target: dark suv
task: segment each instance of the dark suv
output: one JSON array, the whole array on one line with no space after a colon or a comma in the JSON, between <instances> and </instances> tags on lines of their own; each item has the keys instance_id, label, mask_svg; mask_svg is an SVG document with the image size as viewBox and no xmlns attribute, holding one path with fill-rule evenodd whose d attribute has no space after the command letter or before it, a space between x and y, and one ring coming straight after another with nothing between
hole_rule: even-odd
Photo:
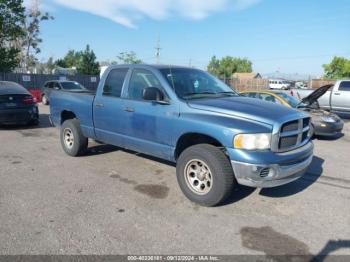
<instances>
[{"instance_id":1,"label":"dark suv","mask_svg":"<svg viewBox=\"0 0 350 262\"><path fill-rule=\"evenodd\" d=\"M86 90L86 88L77 82L76 81L58 80L52 80L54 81L49 81L45 83L41 91L41 96L42 102L44 105L48 105L49 104L49 100L50 94L52 90L65 90L70 91L79 90Z\"/></svg>"}]
</instances>

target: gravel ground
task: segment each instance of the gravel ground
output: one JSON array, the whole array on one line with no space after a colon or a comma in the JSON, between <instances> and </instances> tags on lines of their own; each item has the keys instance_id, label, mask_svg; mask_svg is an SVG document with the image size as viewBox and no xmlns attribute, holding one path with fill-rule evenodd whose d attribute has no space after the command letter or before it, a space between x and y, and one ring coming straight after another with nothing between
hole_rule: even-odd
<instances>
[{"instance_id":1,"label":"gravel ground","mask_svg":"<svg viewBox=\"0 0 350 262\"><path fill-rule=\"evenodd\" d=\"M48 107L40 106L42 124L37 128L0 128L0 254L210 254L222 255L237 254L264 254L270 256L281 254L315 255L320 254L350 254L350 122L345 123L344 136L334 139L315 139L315 157L306 175L300 180L278 188L266 189L237 188L225 205L214 208L204 208L189 202L182 194L177 184L174 165L111 146L90 143L89 153L85 157L74 158L68 157L61 148L59 140L59 130L48 126Z\"/></svg>"}]
</instances>

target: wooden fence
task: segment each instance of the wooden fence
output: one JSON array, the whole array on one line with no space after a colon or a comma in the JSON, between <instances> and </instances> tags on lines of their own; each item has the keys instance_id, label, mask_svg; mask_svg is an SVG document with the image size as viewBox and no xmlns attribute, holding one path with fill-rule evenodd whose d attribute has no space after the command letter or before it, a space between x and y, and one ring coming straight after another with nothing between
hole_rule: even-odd
<instances>
[{"instance_id":1,"label":"wooden fence","mask_svg":"<svg viewBox=\"0 0 350 262\"><path fill-rule=\"evenodd\" d=\"M329 84L335 84L336 81L334 80L330 80L316 79L312 79L310 84L309 85L311 88L316 89Z\"/></svg>"},{"instance_id":2,"label":"wooden fence","mask_svg":"<svg viewBox=\"0 0 350 262\"><path fill-rule=\"evenodd\" d=\"M224 82L230 86L233 89L238 92L251 90L256 91L264 90L268 89L268 85L269 83L268 79L242 79L233 78L229 79L224 79Z\"/></svg>"}]
</instances>

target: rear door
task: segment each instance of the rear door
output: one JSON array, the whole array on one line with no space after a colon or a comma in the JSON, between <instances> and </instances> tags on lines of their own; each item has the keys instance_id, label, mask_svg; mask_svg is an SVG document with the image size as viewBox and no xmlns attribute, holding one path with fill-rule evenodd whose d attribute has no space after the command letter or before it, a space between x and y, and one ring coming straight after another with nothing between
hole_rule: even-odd
<instances>
[{"instance_id":1,"label":"rear door","mask_svg":"<svg viewBox=\"0 0 350 262\"><path fill-rule=\"evenodd\" d=\"M93 106L95 133L98 140L118 146L124 146L124 138L126 134L126 114L124 106L125 102L122 96L122 91L125 85L130 68L126 67L124 68L116 68L111 70L108 74L103 86L100 86L97 92Z\"/></svg>"},{"instance_id":2,"label":"rear door","mask_svg":"<svg viewBox=\"0 0 350 262\"><path fill-rule=\"evenodd\" d=\"M337 91L336 88L335 88L332 95L332 99L331 103L332 105L332 109L338 111L345 111L350 112L350 81L341 81L339 85Z\"/></svg>"}]
</instances>

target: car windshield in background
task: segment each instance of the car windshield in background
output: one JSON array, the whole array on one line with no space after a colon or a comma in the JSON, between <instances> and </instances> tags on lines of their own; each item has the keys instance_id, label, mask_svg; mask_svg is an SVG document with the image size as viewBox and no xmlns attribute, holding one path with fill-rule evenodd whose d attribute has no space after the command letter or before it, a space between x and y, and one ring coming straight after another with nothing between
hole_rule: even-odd
<instances>
[{"instance_id":1,"label":"car windshield in background","mask_svg":"<svg viewBox=\"0 0 350 262\"><path fill-rule=\"evenodd\" d=\"M173 88L179 97L185 99L193 99L211 97L234 96L239 96L231 88L222 82L211 75L203 71L195 69L177 68L168 68L160 70L163 75L168 82Z\"/></svg>"},{"instance_id":2,"label":"car windshield in background","mask_svg":"<svg viewBox=\"0 0 350 262\"><path fill-rule=\"evenodd\" d=\"M85 90L85 88L83 86L76 82L61 82L62 88L65 90Z\"/></svg>"},{"instance_id":3,"label":"car windshield in background","mask_svg":"<svg viewBox=\"0 0 350 262\"><path fill-rule=\"evenodd\" d=\"M305 104L302 104L299 100L294 97L281 92L282 93L275 93L279 96L285 100L286 100L289 105L294 108L301 107Z\"/></svg>"}]
</instances>

